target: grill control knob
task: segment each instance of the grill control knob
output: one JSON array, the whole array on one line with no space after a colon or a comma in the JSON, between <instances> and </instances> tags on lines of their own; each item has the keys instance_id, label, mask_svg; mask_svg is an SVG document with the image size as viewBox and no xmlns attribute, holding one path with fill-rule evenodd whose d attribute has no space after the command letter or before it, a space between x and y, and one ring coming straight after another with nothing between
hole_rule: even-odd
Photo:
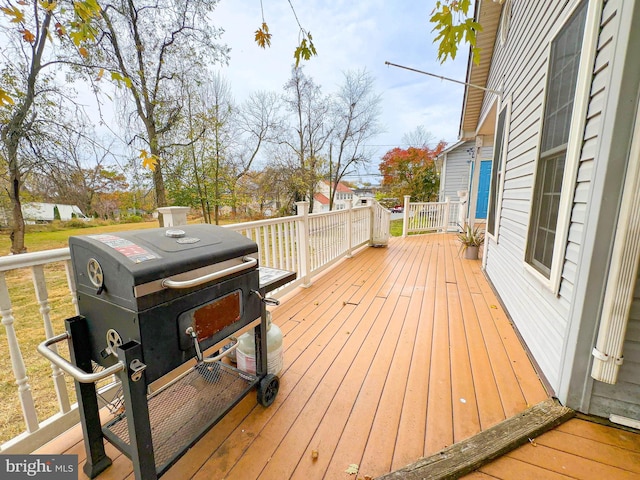
<instances>
[{"instance_id":1,"label":"grill control knob","mask_svg":"<svg viewBox=\"0 0 640 480\"><path fill-rule=\"evenodd\" d=\"M183 230L179 229L167 229L164 235L170 238L180 238L184 237L186 233Z\"/></svg>"}]
</instances>

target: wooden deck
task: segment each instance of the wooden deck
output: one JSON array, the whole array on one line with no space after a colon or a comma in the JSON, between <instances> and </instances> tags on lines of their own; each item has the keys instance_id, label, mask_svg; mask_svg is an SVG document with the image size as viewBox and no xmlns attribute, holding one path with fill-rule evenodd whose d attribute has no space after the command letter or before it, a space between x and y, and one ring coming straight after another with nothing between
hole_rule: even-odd
<instances>
[{"instance_id":1,"label":"wooden deck","mask_svg":"<svg viewBox=\"0 0 640 480\"><path fill-rule=\"evenodd\" d=\"M352 463L359 466L359 477L382 475L473 435L547 398L545 391L503 310L480 270L480 262L460 259L454 235L437 234L391 239L388 248L367 248L316 279L310 288L297 290L273 311L273 319L285 334L285 367L281 376L281 388L275 403L266 409L256 404L255 395L248 395L165 474L163 479L355 479L345 471ZM76 427L36 453L76 453L82 465L85 456L80 429ZM104 480L133 479L131 462L108 444L107 451L115 462L97 478Z\"/></svg>"},{"instance_id":2,"label":"wooden deck","mask_svg":"<svg viewBox=\"0 0 640 480\"><path fill-rule=\"evenodd\" d=\"M551 480L574 479L590 480L598 478L610 480L630 480L640 478L640 434L594 423L576 418L565 423L525 445L484 466L477 471L464 477L465 480L532 480L547 479Z\"/></svg>"}]
</instances>

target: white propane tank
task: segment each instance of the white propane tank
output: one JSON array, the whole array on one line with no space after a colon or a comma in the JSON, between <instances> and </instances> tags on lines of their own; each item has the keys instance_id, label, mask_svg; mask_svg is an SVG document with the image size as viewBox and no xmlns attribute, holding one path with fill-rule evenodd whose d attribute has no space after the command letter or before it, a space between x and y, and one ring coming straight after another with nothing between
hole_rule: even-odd
<instances>
[{"instance_id":1,"label":"white propane tank","mask_svg":"<svg viewBox=\"0 0 640 480\"><path fill-rule=\"evenodd\" d=\"M283 367L283 338L282 333L279 327L271 322L271 314L268 310L266 314L267 320L267 373L277 375L279 375ZM256 374L255 341L253 332L246 332L238 338L238 346L236 350L237 368L250 374Z\"/></svg>"}]
</instances>

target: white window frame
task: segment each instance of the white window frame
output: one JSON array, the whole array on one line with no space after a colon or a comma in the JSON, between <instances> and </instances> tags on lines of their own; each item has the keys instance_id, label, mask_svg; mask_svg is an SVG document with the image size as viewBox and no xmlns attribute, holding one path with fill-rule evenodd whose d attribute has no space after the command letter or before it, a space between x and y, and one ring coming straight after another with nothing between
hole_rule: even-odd
<instances>
[{"instance_id":1,"label":"white window frame","mask_svg":"<svg viewBox=\"0 0 640 480\"><path fill-rule=\"evenodd\" d=\"M548 278L527 262L527 253L530 241L529 231L533 220L534 210L530 208L525 249L523 253L523 262L525 270L556 295L559 293L562 271L566 249L578 170L590 97L590 90L597 47L601 14L604 0L583 0L588 2L585 23L572 116L574 120L571 124L567 146L556 230L550 274ZM564 22L556 27L552 33L547 48L547 72L545 76L545 84L536 157L536 166L534 170L530 206L533 207L538 163L540 159L543 126L548 84L547 80L551 66L551 45L582 1L574 0Z\"/></svg>"},{"instance_id":2,"label":"white window frame","mask_svg":"<svg viewBox=\"0 0 640 480\"><path fill-rule=\"evenodd\" d=\"M499 230L501 217L500 213L502 206L504 187L504 180L506 171L507 155L507 148L509 140L511 113L512 97L510 94L506 99L500 99L496 113L496 122L494 134L494 156L497 137L498 120L501 112L506 110L504 123L501 153L501 158L497 160L497 165L493 165L499 167L496 178L498 182L496 193L496 202L493 214L495 215L494 224L494 233L486 232L489 238L493 239L497 244L499 240ZM487 222L488 224L489 218L491 204L489 204L487 214ZM491 190L492 185L490 185L490 194ZM488 200L491 202L491 198Z\"/></svg>"}]
</instances>

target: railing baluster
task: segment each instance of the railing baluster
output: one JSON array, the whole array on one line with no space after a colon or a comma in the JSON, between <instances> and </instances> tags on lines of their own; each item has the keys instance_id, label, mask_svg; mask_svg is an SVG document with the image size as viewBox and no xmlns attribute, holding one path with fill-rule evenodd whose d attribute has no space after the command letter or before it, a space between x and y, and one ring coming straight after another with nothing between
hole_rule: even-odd
<instances>
[{"instance_id":1,"label":"railing baluster","mask_svg":"<svg viewBox=\"0 0 640 480\"><path fill-rule=\"evenodd\" d=\"M77 299L75 278L73 272L73 267L70 259L65 261L65 269L67 281L68 286L70 291L71 301L75 312L77 316L79 313L78 303Z\"/></svg>"},{"instance_id":2,"label":"railing baluster","mask_svg":"<svg viewBox=\"0 0 640 480\"><path fill-rule=\"evenodd\" d=\"M284 256L283 243L284 239L283 232L285 225L283 224L277 224L276 227L278 247L278 269L285 269L284 265L286 260L283 256Z\"/></svg>"},{"instance_id":3,"label":"railing baluster","mask_svg":"<svg viewBox=\"0 0 640 480\"><path fill-rule=\"evenodd\" d=\"M36 265L31 267L34 287L40 313L43 320L45 335L47 340L54 336L54 332L49 313L51 309L48 298L48 294L44 272L44 265ZM70 401L62 370L51 362L52 374L52 378L58 401L59 408L62 413L70 412ZM57 353L57 347L54 345L51 349Z\"/></svg>"},{"instance_id":4,"label":"railing baluster","mask_svg":"<svg viewBox=\"0 0 640 480\"><path fill-rule=\"evenodd\" d=\"M272 263L274 268L278 268L279 266L277 258L277 248L276 229L276 225L272 225L268 227L270 231L271 240L270 251L271 249Z\"/></svg>"},{"instance_id":5,"label":"railing baluster","mask_svg":"<svg viewBox=\"0 0 640 480\"><path fill-rule=\"evenodd\" d=\"M13 312L11 302L4 272L0 272L0 314L2 317L2 322L5 327L14 377L18 386L18 395L21 404L27 432L31 433L39 429L39 425L34 402L27 376L26 369L15 332Z\"/></svg>"},{"instance_id":6,"label":"railing baluster","mask_svg":"<svg viewBox=\"0 0 640 480\"><path fill-rule=\"evenodd\" d=\"M262 235L263 247L265 259L265 264L270 267L274 267L274 263L271 260L271 249L269 243L268 226L264 226L262 229Z\"/></svg>"}]
</instances>

